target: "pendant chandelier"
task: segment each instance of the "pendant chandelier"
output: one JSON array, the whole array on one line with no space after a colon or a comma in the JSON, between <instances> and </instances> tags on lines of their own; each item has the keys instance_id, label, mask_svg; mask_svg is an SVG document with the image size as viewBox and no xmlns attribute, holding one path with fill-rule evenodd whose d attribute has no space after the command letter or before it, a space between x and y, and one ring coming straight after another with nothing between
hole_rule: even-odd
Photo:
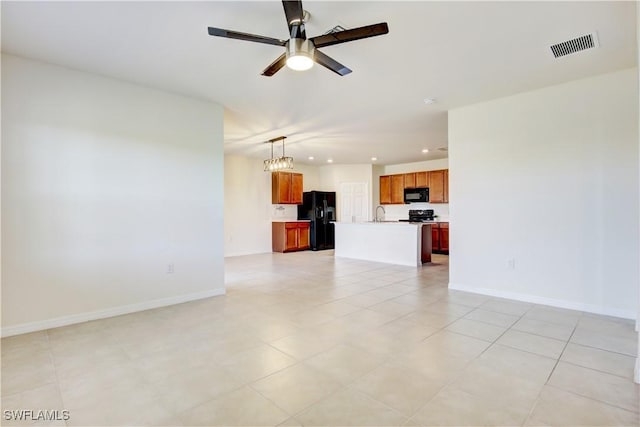
<instances>
[{"instance_id":1,"label":"pendant chandelier","mask_svg":"<svg viewBox=\"0 0 640 427\"><path fill-rule=\"evenodd\" d=\"M264 171L271 172L283 170L288 169L293 169L293 157L285 157L285 152L284 141L286 138L285 136L281 136L265 141L271 144L271 158L264 160ZM273 150L273 143L279 141L282 140L282 157L274 157Z\"/></svg>"}]
</instances>

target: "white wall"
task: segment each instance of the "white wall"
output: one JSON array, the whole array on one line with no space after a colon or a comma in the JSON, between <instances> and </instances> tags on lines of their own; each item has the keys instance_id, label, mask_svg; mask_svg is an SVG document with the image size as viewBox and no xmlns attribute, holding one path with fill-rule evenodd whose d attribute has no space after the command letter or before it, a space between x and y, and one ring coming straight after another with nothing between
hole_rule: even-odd
<instances>
[{"instance_id":1,"label":"white wall","mask_svg":"<svg viewBox=\"0 0 640 427\"><path fill-rule=\"evenodd\" d=\"M379 180L380 176L385 175L385 165L373 165L372 168L372 213L375 218L375 212L378 205L380 205L380 184Z\"/></svg>"},{"instance_id":2,"label":"white wall","mask_svg":"<svg viewBox=\"0 0 640 427\"><path fill-rule=\"evenodd\" d=\"M263 171L263 159L231 155L225 155L224 160L224 256L234 256L272 252L271 223L273 219L297 219L297 205L271 205L271 174ZM318 190L320 180L317 167L297 163L293 172L303 173L303 191Z\"/></svg>"},{"instance_id":3,"label":"white wall","mask_svg":"<svg viewBox=\"0 0 640 427\"><path fill-rule=\"evenodd\" d=\"M385 219L392 220L404 219L408 218L408 211L411 209L433 209L439 220L449 221L449 204L429 203L410 203L412 204L384 205L385 211ZM384 175L405 173L434 170L449 169L449 160L447 158L443 159L431 160L385 166L381 172L376 178L379 182L379 176ZM379 183L378 186L378 192L375 196L375 201L374 210L379 202Z\"/></svg>"},{"instance_id":4,"label":"white wall","mask_svg":"<svg viewBox=\"0 0 640 427\"><path fill-rule=\"evenodd\" d=\"M638 310L636 320L636 330L638 333L638 337L637 354L635 366L634 377L636 383L640 383L640 281L638 281ZM636 30L637 34L636 33L637 63L638 68L640 71L640 31ZM635 28L640 28L640 7L636 6L636 17L637 27ZM638 85L640 88L640 72L636 73L638 80ZM638 96L638 107L640 111L640 96ZM638 142L640 146L640 133L639 135ZM640 258L639 260L639 269L640 267ZM640 115L638 119L640 122ZM640 175L638 178L640 179ZM640 163L640 157L639 160Z\"/></svg>"},{"instance_id":5,"label":"white wall","mask_svg":"<svg viewBox=\"0 0 640 427\"><path fill-rule=\"evenodd\" d=\"M223 112L221 106L90 74L2 54L2 334L9 335L224 293L223 235ZM167 274L168 264L173 264L174 273Z\"/></svg>"},{"instance_id":6,"label":"white wall","mask_svg":"<svg viewBox=\"0 0 640 427\"><path fill-rule=\"evenodd\" d=\"M395 174L425 171L447 169L449 168L449 162L448 158L443 158L445 159L428 160L417 162L405 163L392 165L388 165L384 166L384 174Z\"/></svg>"},{"instance_id":7,"label":"white wall","mask_svg":"<svg viewBox=\"0 0 640 427\"><path fill-rule=\"evenodd\" d=\"M224 160L224 252L226 256L271 252L271 174L264 172L262 160L248 157L225 155Z\"/></svg>"},{"instance_id":8,"label":"white wall","mask_svg":"<svg viewBox=\"0 0 640 427\"><path fill-rule=\"evenodd\" d=\"M332 191L336 192L337 208L337 221L342 221L342 214L340 204L341 197L340 190L340 183L366 183L368 191L369 201L371 201L373 196L372 191L372 179L373 175L372 170L372 165L368 164L346 164L342 165L329 165L319 167L320 179L320 186L316 190L325 191Z\"/></svg>"},{"instance_id":9,"label":"white wall","mask_svg":"<svg viewBox=\"0 0 640 427\"><path fill-rule=\"evenodd\" d=\"M639 245L638 130L637 69L629 69L449 111L449 152L450 176L450 215L454 225L450 231L450 287L470 291L631 318L637 315ZM509 260L515 260L515 268L508 269Z\"/></svg>"}]
</instances>

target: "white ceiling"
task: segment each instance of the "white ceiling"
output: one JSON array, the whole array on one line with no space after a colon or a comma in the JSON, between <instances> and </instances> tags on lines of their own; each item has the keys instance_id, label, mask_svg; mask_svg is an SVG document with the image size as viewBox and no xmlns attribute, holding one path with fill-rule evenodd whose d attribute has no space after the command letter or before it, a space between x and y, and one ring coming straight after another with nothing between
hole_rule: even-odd
<instances>
[{"instance_id":1,"label":"white ceiling","mask_svg":"<svg viewBox=\"0 0 640 427\"><path fill-rule=\"evenodd\" d=\"M280 47L208 36L206 27L211 26L285 39L288 31L280 1L240 2L2 2L2 51L220 103L225 107L225 152L265 158L269 150L263 141L281 135L287 135L287 154L304 163L310 155L318 165L331 158L337 163L369 163L374 155L382 165L447 157L439 148L447 146L447 109L625 68L636 66L635 2L485 2L307 1L302 2L312 16L306 27L308 37L322 34L337 25L350 28L387 21L390 34L321 49L354 71L343 78L318 65L306 72L297 72L284 68L272 77L261 77L260 72L284 51ZM596 30L601 47L555 60L549 46ZM435 97L439 102L425 106L424 98ZM429 154L421 154L423 148L431 149Z\"/></svg>"}]
</instances>

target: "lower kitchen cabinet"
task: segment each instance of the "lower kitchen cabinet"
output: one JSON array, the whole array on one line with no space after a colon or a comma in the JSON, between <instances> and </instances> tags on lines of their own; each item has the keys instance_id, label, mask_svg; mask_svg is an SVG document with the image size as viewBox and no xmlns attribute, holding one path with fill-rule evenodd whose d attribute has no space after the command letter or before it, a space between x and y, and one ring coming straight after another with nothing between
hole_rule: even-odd
<instances>
[{"instance_id":1,"label":"lower kitchen cabinet","mask_svg":"<svg viewBox=\"0 0 640 427\"><path fill-rule=\"evenodd\" d=\"M310 228L310 222L298 221L293 221L289 222L272 222L272 248L273 252L290 252L294 251L307 250L310 246L309 242Z\"/></svg>"},{"instance_id":2,"label":"lower kitchen cabinet","mask_svg":"<svg viewBox=\"0 0 640 427\"><path fill-rule=\"evenodd\" d=\"M440 251L447 254L449 253L449 223L439 223L440 235Z\"/></svg>"},{"instance_id":3,"label":"lower kitchen cabinet","mask_svg":"<svg viewBox=\"0 0 640 427\"><path fill-rule=\"evenodd\" d=\"M439 225L438 223L434 223L431 227L432 237L432 251L434 252L438 252L440 248L440 234Z\"/></svg>"},{"instance_id":4,"label":"lower kitchen cabinet","mask_svg":"<svg viewBox=\"0 0 640 427\"><path fill-rule=\"evenodd\" d=\"M437 224L423 224L421 232L421 259L422 263L426 263L431 262L431 257L433 249L432 246L432 230L434 226L437 226Z\"/></svg>"},{"instance_id":5,"label":"lower kitchen cabinet","mask_svg":"<svg viewBox=\"0 0 640 427\"><path fill-rule=\"evenodd\" d=\"M440 223L433 224L431 228L432 232L432 251L437 253L449 254L449 222L442 222Z\"/></svg>"}]
</instances>

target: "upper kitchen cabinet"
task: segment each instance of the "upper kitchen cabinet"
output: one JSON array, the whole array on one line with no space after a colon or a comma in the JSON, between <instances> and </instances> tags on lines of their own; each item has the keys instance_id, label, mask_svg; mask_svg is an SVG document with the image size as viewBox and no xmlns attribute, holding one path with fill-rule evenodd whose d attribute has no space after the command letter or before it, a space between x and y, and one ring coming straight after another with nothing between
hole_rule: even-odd
<instances>
[{"instance_id":1,"label":"upper kitchen cabinet","mask_svg":"<svg viewBox=\"0 0 640 427\"><path fill-rule=\"evenodd\" d=\"M299 173L285 172L272 172L272 204L302 204L303 188L303 175Z\"/></svg>"},{"instance_id":2,"label":"upper kitchen cabinet","mask_svg":"<svg viewBox=\"0 0 640 427\"><path fill-rule=\"evenodd\" d=\"M428 173L427 171L423 171L421 172L416 172L415 175L415 184L416 188L420 188L429 187Z\"/></svg>"},{"instance_id":3,"label":"upper kitchen cabinet","mask_svg":"<svg viewBox=\"0 0 640 427\"><path fill-rule=\"evenodd\" d=\"M429 191L430 203L448 203L448 170L424 171L380 176L380 204L404 204L404 188L421 188L428 187Z\"/></svg>"},{"instance_id":4,"label":"upper kitchen cabinet","mask_svg":"<svg viewBox=\"0 0 640 427\"><path fill-rule=\"evenodd\" d=\"M448 169L444 171L445 177L445 181L444 183L445 187L444 194L445 192L444 200L445 198L445 203L449 203L448 194L449 189L448 186Z\"/></svg>"},{"instance_id":5,"label":"upper kitchen cabinet","mask_svg":"<svg viewBox=\"0 0 640 427\"><path fill-rule=\"evenodd\" d=\"M380 204L404 204L404 174L399 174L397 175L388 175L380 177Z\"/></svg>"},{"instance_id":6,"label":"upper kitchen cabinet","mask_svg":"<svg viewBox=\"0 0 640 427\"><path fill-rule=\"evenodd\" d=\"M429 188L429 199L430 203L448 203L448 170L437 170L428 172Z\"/></svg>"},{"instance_id":7,"label":"upper kitchen cabinet","mask_svg":"<svg viewBox=\"0 0 640 427\"><path fill-rule=\"evenodd\" d=\"M391 176L387 175L388 176L380 176L380 204L391 204Z\"/></svg>"},{"instance_id":8,"label":"upper kitchen cabinet","mask_svg":"<svg viewBox=\"0 0 640 427\"><path fill-rule=\"evenodd\" d=\"M404 175L400 174L398 175L391 175L391 204L404 204Z\"/></svg>"},{"instance_id":9,"label":"upper kitchen cabinet","mask_svg":"<svg viewBox=\"0 0 640 427\"><path fill-rule=\"evenodd\" d=\"M405 173L404 176L404 188L415 188L417 187L416 182L416 173Z\"/></svg>"},{"instance_id":10,"label":"upper kitchen cabinet","mask_svg":"<svg viewBox=\"0 0 640 427\"><path fill-rule=\"evenodd\" d=\"M291 173L291 204L303 204L303 175L300 173Z\"/></svg>"}]
</instances>

